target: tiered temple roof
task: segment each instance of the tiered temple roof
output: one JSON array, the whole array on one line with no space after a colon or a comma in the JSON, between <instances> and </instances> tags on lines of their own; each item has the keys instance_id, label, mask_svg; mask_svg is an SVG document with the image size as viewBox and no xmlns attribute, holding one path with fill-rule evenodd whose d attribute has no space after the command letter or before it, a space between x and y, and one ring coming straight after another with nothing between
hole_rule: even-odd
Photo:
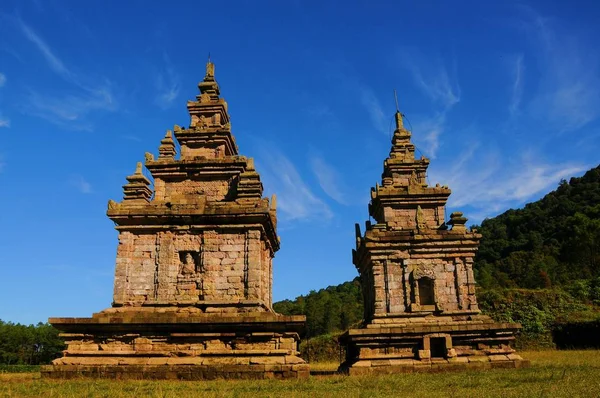
<instances>
[{"instance_id":1,"label":"tiered temple roof","mask_svg":"<svg viewBox=\"0 0 600 398\"><path fill-rule=\"evenodd\" d=\"M380 224L386 224L390 230L399 230L433 228L439 228L444 222L444 208L451 191L446 186L442 187L438 185L434 187L428 186L426 179L429 160L423 156L419 159L415 159L415 146L411 141L411 134L403 125L402 116L399 111L395 113L396 127L392 140L392 146L389 156L384 162L384 170L382 174L382 185L377 184L371 191L372 200L369 209L369 214ZM414 211L420 208L419 212Z\"/></svg>"},{"instance_id":2,"label":"tiered temple roof","mask_svg":"<svg viewBox=\"0 0 600 398\"><path fill-rule=\"evenodd\" d=\"M114 301L116 305L214 302L218 301L255 303L266 310L271 309L272 258L280 246L276 231L276 199L262 198L263 186L252 159L240 155L232 132L226 101L220 97L220 89L214 75L214 64L208 61L204 79L198 85L200 92L195 101L187 101L191 124L186 128L175 125L160 142L157 159L151 152L145 154L145 166L152 176L153 188L142 172L142 167L139 163L135 173L127 178L128 184L124 186L124 198L120 203L109 201L108 216L115 222L120 233ZM185 263L185 256L196 263L194 275L183 278L177 273L178 261L181 270L190 268ZM225 259L220 258L222 247L228 240L238 253ZM198 284L194 289L182 289L193 284ZM154 262L158 263L158 270L153 270ZM236 269L223 270L224 265ZM177 154L177 142L180 148L179 158ZM218 248L212 252L211 244Z\"/></svg>"},{"instance_id":3,"label":"tiered temple roof","mask_svg":"<svg viewBox=\"0 0 600 398\"><path fill-rule=\"evenodd\" d=\"M138 163L134 174L128 175L122 202L109 201L107 214L115 223L119 233L112 307L86 318L50 318L51 324L61 331L67 346L63 356L41 371L45 377L72 377L78 375L115 378L169 378L194 380L210 378L306 378L309 374L308 365L299 357L298 345L305 321L305 316L288 316L277 314L272 310L272 260L280 245L276 230L276 200L262 197L263 186L252 159L239 154L231 129L227 106L214 75L214 64L208 60L204 80L199 83L200 95L186 104L191 118L189 127L174 126L159 143L158 157L146 152L145 165L153 180L144 175L142 163Z\"/></svg>"},{"instance_id":4,"label":"tiered temple roof","mask_svg":"<svg viewBox=\"0 0 600 398\"><path fill-rule=\"evenodd\" d=\"M495 323L487 316L481 315L477 304L473 271L473 261L481 235L464 227L467 220L460 212L451 213L449 221L445 221L445 206L451 191L447 186L429 186L427 182L428 158L415 158L415 146L411 141L411 134L403 125L402 116L398 110L395 116L396 124L389 156L384 162L381 185L372 188L369 213L376 223L367 222L364 236L356 224L356 248L353 252L353 262L359 272L364 301L364 323L361 328L351 329L339 338L346 351L346 360L339 368L352 374L381 373L412 371L416 368L427 370L454 366L458 363L465 367L495 367L495 360L507 367L522 366L521 360L509 345L520 325Z\"/></svg>"}]
</instances>

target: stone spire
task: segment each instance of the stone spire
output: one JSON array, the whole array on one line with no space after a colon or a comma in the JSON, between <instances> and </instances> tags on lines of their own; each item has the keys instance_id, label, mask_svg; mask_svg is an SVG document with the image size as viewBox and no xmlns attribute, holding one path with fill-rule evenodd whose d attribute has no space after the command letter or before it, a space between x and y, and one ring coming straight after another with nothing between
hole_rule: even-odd
<instances>
[{"instance_id":1,"label":"stone spire","mask_svg":"<svg viewBox=\"0 0 600 398\"><path fill-rule=\"evenodd\" d=\"M395 128L392 139L389 157L385 159L381 185L377 184L372 190L372 200L369 208L371 216L381 225L385 224L394 229L415 229L436 228L444 223L444 206L451 191L445 187L429 187L426 181L427 169L429 165L429 160L423 156L417 159L415 155L416 148L411 139L411 132L406 129L403 123L403 116L397 107L395 115Z\"/></svg>"},{"instance_id":2,"label":"stone spire","mask_svg":"<svg viewBox=\"0 0 600 398\"><path fill-rule=\"evenodd\" d=\"M403 116L397 107L395 115L395 128L392 139L392 145L389 157L384 162L384 171L382 175L382 184L385 186L393 185L398 186L406 186L411 184L411 177L416 176L417 180L420 184L425 180L426 170L430 160L423 157L417 160L415 158L415 146L411 141L411 133L404 127L403 120Z\"/></svg>"},{"instance_id":3,"label":"stone spire","mask_svg":"<svg viewBox=\"0 0 600 398\"><path fill-rule=\"evenodd\" d=\"M207 159L238 155L238 149L231 132L230 120L226 101L220 97L220 89L215 77L215 65L209 60L206 65L206 71L204 79L198 85L200 92L196 97L196 101L188 101L187 106L190 117L190 127L185 129L175 125L174 130L175 137L181 146L181 159L190 159L202 157Z\"/></svg>"},{"instance_id":4,"label":"stone spire","mask_svg":"<svg viewBox=\"0 0 600 398\"><path fill-rule=\"evenodd\" d=\"M217 99L220 94L219 86L215 79L215 65L211 62L209 56L206 66L206 71L204 79L198 86L202 94L206 94L210 95L213 99Z\"/></svg>"},{"instance_id":5,"label":"stone spire","mask_svg":"<svg viewBox=\"0 0 600 398\"><path fill-rule=\"evenodd\" d=\"M214 64L208 61L204 78L200 85L200 92L195 101L188 101L187 106L191 116L191 125L186 128L175 125L160 142L157 159L151 152L145 154L145 166L151 176L153 190L149 189L150 181L142 173L142 164L138 164L136 172L127 178L128 184L124 187L125 200L120 203L110 201L107 214L117 225L123 239L141 228L146 232L145 237L130 238L143 247L155 246L150 255L160 252L157 268L146 274L148 262L139 263L141 256L136 257L124 249L117 254L119 260L135 263L138 268L127 268L128 272L143 272L145 276L158 275L157 279L132 284L123 279L124 272L119 271L115 284L114 302L120 305L133 301L146 304L191 303L206 306L208 302L218 301L221 307L228 306L228 311L271 311L272 258L279 248L275 204L262 197L263 186L252 158L239 155L230 129L225 100L219 97L219 90L214 75ZM213 248L227 246L222 251L237 251L226 258ZM239 272L235 278L223 278L221 271L232 277L232 271Z\"/></svg>"},{"instance_id":6,"label":"stone spire","mask_svg":"<svg viewBox=\"0 0 600 398\"><path fill-rule=\"evenodd\" d=\"M403 128L403 121L402 114L401 114L398 109L395 115L396 129L397 130L399 130Z\"/></svg>"},{"instance_id":7,"label":"stone spire","mask_svg":"<svg viewBox=\"0 0 600 398\"><path fill-rule=\"evenodd\" d=\"M237 188L237 194L238 198L245 200L249 199L254 200L262 198L263 186L260 180L260 176L256 171L254 167L254 162L253 158L248 158L247 162L247 166L244 172L240 174L239 180Z\"/></svg>"},{"instance_id":8,"label":"stone spire","mask_svg":"<svg viewBox=\"0 0 600 398\"><path fill-rule=\"evenodd\" d=\"M126 177L128 183L123 186L124 196L124 200L127 201L135 200L139 201L148 202L152 196L152 191L150 187L150 181L143 175L142 170L142 163L138 161L134 174Z\"/></svg>"},{"instance_id":9,"label":"stone spire","mask_svg":"<svg viewBox=\"0 0 600 398\"><path fill-rule=\"evenodd\" d=\"M159 159L174 159L176 154L176 150L175 143L172 136L172 131L168 130L166 134L159 147Z\"/></svg>"}]
</instances>

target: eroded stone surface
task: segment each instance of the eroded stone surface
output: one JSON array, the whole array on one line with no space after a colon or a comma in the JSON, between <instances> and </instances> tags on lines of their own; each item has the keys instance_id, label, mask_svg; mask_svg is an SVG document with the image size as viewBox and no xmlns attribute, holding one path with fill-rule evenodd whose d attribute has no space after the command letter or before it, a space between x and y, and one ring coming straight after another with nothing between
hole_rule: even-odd
<instances>
[{"instance_id":1,"label":"eroded stone surface","mask_svg":"<svg viewBox=\"0 0 600 398\"><path fill-rule=\"evenodd\" d=\"M396 112L396 125L389 157L385 160L381 184L372 189L369 213L376 223L367 222L364 236L356 224L356 248L353 252L353 261L360 275L364 301L364 324L362 329L353 329L341 336L340 341L346 350L346 361L339 367L350 374L379 373L398 371L456 369L462 367L495 366L520 366L520 357L514 355L510 344L521 325L495 323L488 317L480 314L475 293L475 283L472 265L481 235L465 227L467 219L459 212L452 213L449 220L445 222L445 204L451 192L447 186L429 186L426 180L429 161L426 157L415 158L415 147L411 141L411 133L404 128L401 114ZM508 365L495 365L504 362Z\"/></svg>"},{"instance_id":2,"label":"eroded stone surface","mask_svg":"<svg viewBox=\"0 0 600 398\"><path fill-rule=\"evenodd\" d=\"M298 357L299 335L303 328L305 316L280 316L272 311L272 260L280 245L276 232L276 200L262 197L263 187L252 159L239 154L231 129L227 107L214 76L214 65L209 61L205 79L199 84L200 94L187 104L191 121L188 129L176 125L161 139L157 157L147 152L144 165L152 177L153 184L144 174L142 163L138 163L134 173L127 177L122 202L109 201L107 215L114 222L119 233L114 287L113 306L89 318L53 318L49 321L61 331L67 345L64 356L42 371L46 377L70 377L73 373L98 377L167 378L262 377L308 377L308 365ZM181 148L177 157L177 142Z\"/></svg>"}]
</instances>

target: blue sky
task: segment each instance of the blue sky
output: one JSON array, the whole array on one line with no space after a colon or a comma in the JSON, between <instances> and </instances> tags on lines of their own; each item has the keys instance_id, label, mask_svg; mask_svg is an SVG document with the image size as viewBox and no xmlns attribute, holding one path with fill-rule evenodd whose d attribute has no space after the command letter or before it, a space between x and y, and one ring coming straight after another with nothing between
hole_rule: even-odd
<instances>
[{"instance_id":1,"label":"blue sky","mask_svg":"<svg viewBox=\"0 0 600 398\"><path fill-rule=\"evenodd\" d=\"M46 320L50 316L88 316L111 305L117 234L105 213L108 199L121 200L123 183L147 150L155 153L166 129L189 123L185 103L196 95L209 51L216 66L216 76L229 107L233 131L242 154L253 157L268 194L277 193L281 250L276 254L274 270L274 299L279 300L349 280L357 275L351 260L355 222L365 224L370 187L380 180L383 160L389 151L394 110L393 88L420 152L431 158L428 182L449 185L453 192L447 211L463 210L473 224L544 195L562 179L581 174L599 163L600 121L600 53L598 47L600 6L594 2L380 1L312 2L292 1L175 2L167 7L158 1L92 2L49 0L30 1L3 0L0 7L0 205L4 210L0 216L0 319L28 323Z\"/></svg>"}]
</instances>

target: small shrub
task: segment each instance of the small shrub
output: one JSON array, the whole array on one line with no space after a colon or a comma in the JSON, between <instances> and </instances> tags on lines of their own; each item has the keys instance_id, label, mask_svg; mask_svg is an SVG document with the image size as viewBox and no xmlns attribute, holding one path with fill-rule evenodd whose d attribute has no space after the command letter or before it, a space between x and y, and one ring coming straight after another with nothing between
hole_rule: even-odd
<instances>
[{"instance_id":1,"label":"small shrub","mask_svg":"<svg viewBox=\"0 0 600 398\"><path fill-rule=\"evenodd\" d=\"M300 345L301 357L307 361L312 362L340 362L340 346L338 342L338 334L327 334L303 340Z\"/></svg>"}]
</instances>

